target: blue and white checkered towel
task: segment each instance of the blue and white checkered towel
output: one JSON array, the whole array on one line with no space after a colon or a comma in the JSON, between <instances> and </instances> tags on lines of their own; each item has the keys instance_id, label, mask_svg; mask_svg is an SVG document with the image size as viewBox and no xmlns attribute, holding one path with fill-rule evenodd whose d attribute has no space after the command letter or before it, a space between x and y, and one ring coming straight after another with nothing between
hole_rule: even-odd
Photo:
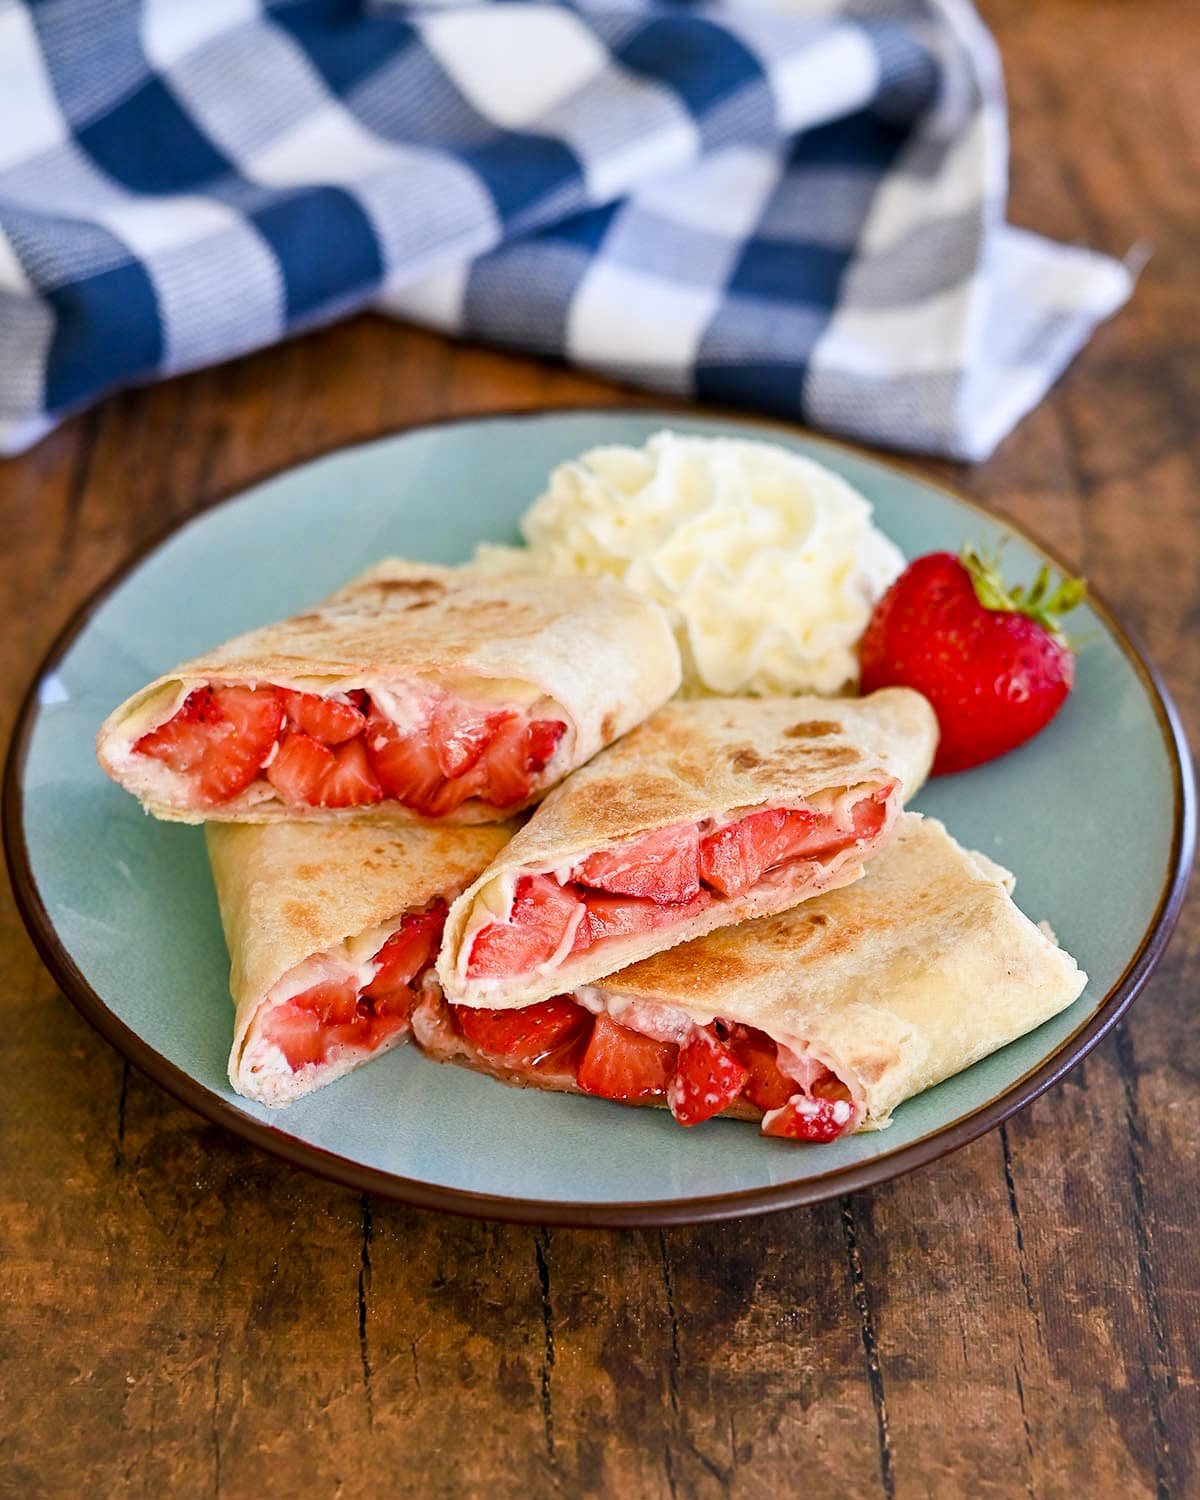
<instances>
[{"instance_id":1,"label":"blue and white checkered towel","mask_svg":"<svg viewBox=\"0 0 1200 1500\"><path fill-rule=\"evenodd\" d=\"M1130 294L1130 274L1114 260L1044 240L1006 225L1006 120L999 60L968 0L560 0L416 5L377 0L0 0L0 449L17 450L108 389L219 361L366 306L701 399L762 408L874 442L979 459L1034 405L1091 331Z\"/></svg>"}]
</instances>

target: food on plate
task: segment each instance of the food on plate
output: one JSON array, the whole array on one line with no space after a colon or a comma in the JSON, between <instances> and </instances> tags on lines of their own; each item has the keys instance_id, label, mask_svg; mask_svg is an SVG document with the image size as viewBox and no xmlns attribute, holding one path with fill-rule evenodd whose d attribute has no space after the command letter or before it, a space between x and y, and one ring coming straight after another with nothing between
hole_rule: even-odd
<instances>
[{"instance_id":1,"label":"food on plate","mask_svg":"<svg viewBox=\"0 0 1200 1500\"><path fill-rule=\"evenodd\" d=\"M247 633L159 678L116 709L100 730L96 752L105 771L160 818L191 822L345 816L378 804L403 817L471 823L496 820L536 800L570 771L646 717L676 690L681 675L677 649L662 611L612 580L525 577L498 581L474 572L390 559L369 570L318 606L283 622Z\"/></svg>"},{"instance_id":2,"label":"food on plate","mask_svg":"<svg viewBox=\"0 0 1200 1500\"><path fill-rule=\"evenodd\" d=\"M764 1134L805 1142L826 1142L848 1133L886 1127L896 1106L1040 1025L1078 998L1087 980L1070 957L1011 900L1012 877L986 857L965 850L933 819L905 813L893 838L871 862L863 879L777 914L716 931L539 1004L517 1009L479 1010L447 1003L433 986L423 991L413 1016L414 1039L430 1056L478 1069L507 1082L631 1103L665 1105L681 1124L693 1125L719 1114L759 1120Z\"/></svg>"},{"instance_id":3,"label":"food on plate","mask_svg":"<svg viewBox=\"0 0 1200 1500\"><path fill-rule=\"evenodd\" d=\"M262 825L210 823L205 836L232 966L230 986L237 1012L228 1075L237 1093L268 1105L283 1105L328 1083L407 1039L413 1007L425 987L436 984L432 968L449 902L487 865L511 834L512 825L494 824L458 829L309 820Z\"/></svg>"},{"instance_id":4,"label":"food on plate","mask_svg":"<svg viewBox=\"0 0 1200 1500\"><path fill-rule=\"evenodd\" d=\"M681 647L687 693L743 694L836 693L857 682L856 646L874 605L905 565L902 554L871 522L871 505L848 482L826 467L775 443L692 436L664 430L641 447L598 447L555 469L544 492L520 524L528 549L481 546L478 560L489 568L577 576L611 575L667 609Z\"/></svg>"},{"instance_id":5,"label":"food on plate","mask_svg":"<svg viewBox=\"0 0 1200 1500\"><path fill-rule=\"evenodd\" d=\"M1083 602L1084 581L1067 576L1055 582L1044 566L1030 588L1006 588L994 564L969 547L958 556L948 552L929 554L911 563L878 604L860 645L862 691L905 685L924 693L938 714L940 737L933 775L962 771L1008 752L1038 734L1060 710L1074 683L1074 651L1060 629L1059 618Z\"/></svg>"},{"instance_id":6,"label":"food on plate","mask_svg":"<svg viewBox=\"0 0 1200 1500\"><path fill-rule=\"evenodd\" d=\"M450 910L438 969L444 991L454 1001L496 1009L543 1000L718 927L779 910L861 876L863 864L888 837L904 798L915 793L927 774L937 736L933 712L917 693L893 689L866 699L708 699L670 703L556 789Z\"/></svg>"}]
</instances>

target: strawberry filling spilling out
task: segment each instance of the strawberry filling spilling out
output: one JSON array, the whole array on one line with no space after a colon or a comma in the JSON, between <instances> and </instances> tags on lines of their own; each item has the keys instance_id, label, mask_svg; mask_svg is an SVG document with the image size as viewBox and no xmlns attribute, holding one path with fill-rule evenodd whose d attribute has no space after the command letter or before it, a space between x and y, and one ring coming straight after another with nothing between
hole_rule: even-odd
<instances>
[{"instance_id":1,"label":"strawberry filling spilling out","mask_svg":"<svg viewBox=\"0 0 1200 1500\"><path fill-rule=\"evenodd\" d=\"M681 1041L664 1041L622 1024L606 1013L594 1014L566 995L520 1009L495 1010L448 1005L458 1040L479 1060L526 1084L557 1077L596 1097L628 1103L664 1102L680 1125L698 1125L739 1103L762 1113L762 1133L807 1142L829 1142L853 1129L858 1114L848 1087L827 1068L810 1065L811 1078L804 1085L781 1070L777 1046L765 1033L748 1026L716 1020L704 1026L685 1024Z\"/></svg>"},{"instance_id":2,"label":"strawberry filling spilling out","mask_svg":"<svg viewBox=\"0 0 1200 1500\"><path fill-rule=\"evenodd\" d=\"M421 980L435 960L447 911L446 902L437 900L425 912L409 913L374 955L375 974L361 987L349 973L344 979L321 982L269 1009L260 1028L263 1040L278 1045L293 1073L307 1065L327 1063L336 1049L353 1049L361 1054L373 1053L386 1041L408 1031Z\"/></svg>"},{"instance_id":3,"label":"strawberry filling spilling out","mask_svg":"<svg viewBox=\"0 0 1200 1500\"><path fill-rule=\"evenodd\" d=\"M799 809L767 809L706 832L700 824L662 830L615 849L592 854L575 866L564 883L548 872L518 877L510 910L506 920L485 923L475 935L465 969L469 979L505 978L553 965L602 941L676 925L692 918L716 901L740 897L777 870L793 861L827 859L851 847L874 840L885 826L892 787L862 798L853 806L851 827L840 825L833 814Z\"/></svg>"},{"instance_id":4,"label":"strawberry filling spilling out","mask_svg":"<svg viewBox=\"0 0 1200 1500\"><path fill-rule=\"evenodd\" d=\"M482 705L444 694L427 699L413 724L402 727L386 716L364 691L331 697L270 687L210 686L193 690L173 717L135 742L134 752L156 759L187 780L194 806L213 807L229 801L263 778L289 807L350 808L395 799L425 817L444 817L472 797L501 809L525 802L567 729L561 720L531 719L523 710Z\"/></svg>"}]
</instances>

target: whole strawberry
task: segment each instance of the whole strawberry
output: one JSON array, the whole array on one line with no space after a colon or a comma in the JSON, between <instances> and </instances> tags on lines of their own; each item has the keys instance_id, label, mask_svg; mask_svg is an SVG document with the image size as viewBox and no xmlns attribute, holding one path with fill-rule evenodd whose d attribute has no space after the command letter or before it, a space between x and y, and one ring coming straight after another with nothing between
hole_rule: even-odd
<instances>
[{"instance_id":1,"label":"whole strawberry","mask_svg":"<svg viewBox=\"0 0 1200 1500\"><path fill-rule=\"evenodd\" d=\"M878 603L860 643L861 689L864 694L886 686L904 685L922 692L934 706L941 730L933 774L961 771L1003 754L1035 736L1056 715L1074 683L1074 654L1058 625L1058 617L1077 607L1085 594L1082 579L1065 578L1055 583L1044 567L1029 590L1006 588L993 564L968 547L959 557L947 552L930 554L913 561Z\"/></svg>"}]
</instances>

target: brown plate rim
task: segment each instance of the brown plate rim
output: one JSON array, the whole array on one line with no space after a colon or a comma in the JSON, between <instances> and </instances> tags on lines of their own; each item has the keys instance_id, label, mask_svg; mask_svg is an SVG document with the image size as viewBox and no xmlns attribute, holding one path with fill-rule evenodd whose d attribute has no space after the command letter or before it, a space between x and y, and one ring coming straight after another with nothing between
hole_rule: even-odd
<instances>
[{"instance_id":1,"label":"brown plate rim","mask_svg":"<svg viewBox=\"0 0 1200 1500\"><path fill-rule=\"evenodd\" d=\"M155 1050L112 1012L83 976L59 936L37 889L24 832L23 775L43 680L57 666L103 602L153 553L187 525L282 473L370 443L443 427L588 415L661 417L666 424L693 414L618 404L494 410L419 422L335 446L296 463L285 464L216 497L159 531L95 587L70 616L37 666L21 704L5 764L2 815L5 857L18 909L42 961L63 992L85 1019L137 1068L197 1114L277 1158L359 1192L372 1193L422 1209L511 1223L600 1228L661 1227L743 1217L805 1206L870 1188L936 1161L997 1126L1055 1084L1108 1034L1142 989L1161 956L1177 922L1190 875L1196 836L1195 788L1187 742L1171 695L1138 639L1090 584L1088 600L1138 675L1152 703L1173 775L1173 832L1169 860L1155 913L1122 974L1090 1016L1049 1055L1006 1090L974 1110L887 1155L800 1181L702 1197L646 1202L573 1202L502 1197L434 1185L367 1166L308 1143L239 1111ZM756 427L862 458L942 493L1011 531L1054 566L1065 570L1064 560L1023 525L970 498L867 451L776 421L713 413L735 426Z\"/></svg>"}]
</instances>

